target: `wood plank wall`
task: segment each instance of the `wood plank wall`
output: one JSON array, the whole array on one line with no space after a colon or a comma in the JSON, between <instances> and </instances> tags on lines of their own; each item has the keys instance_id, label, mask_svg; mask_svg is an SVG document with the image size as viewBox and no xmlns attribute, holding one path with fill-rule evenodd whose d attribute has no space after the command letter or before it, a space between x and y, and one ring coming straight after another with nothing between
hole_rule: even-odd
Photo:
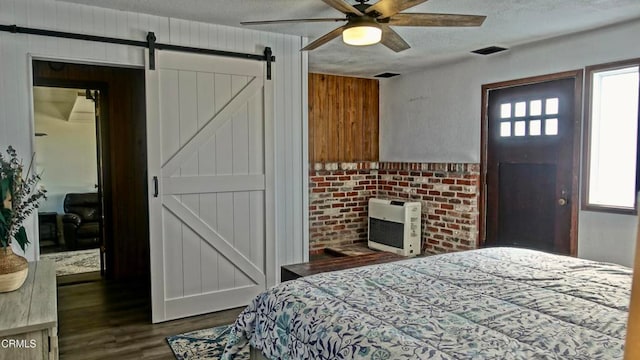
<instances>
[{"instance_id":1,"label":"wood plank wall","mask_svg":"<svg viewBox=\"0 0 640 360\"><path fill-rule=\"evenodd\" d=\"M341 162L378 161L379 157L378 135L379 131L379 84L378 80L310 73L308 82L309 88L309 163L324 162Z\"/></svg>"}]
</instances>

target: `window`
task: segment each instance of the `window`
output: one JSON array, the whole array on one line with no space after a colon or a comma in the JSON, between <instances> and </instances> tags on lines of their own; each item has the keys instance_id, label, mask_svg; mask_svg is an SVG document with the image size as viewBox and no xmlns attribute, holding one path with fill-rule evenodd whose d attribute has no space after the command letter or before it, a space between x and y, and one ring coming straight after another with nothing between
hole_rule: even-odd
<instances>
[{"instance_id":1,"label":"window","mask_svg":"<svg viewBox=\"0 0 640 360\"><path fill-rule=\"evenodd\" d=\"M500 104L500 137L509 137L513 136L517 137L532 136L534 137L543 135L548 136L553 136L558 135L558 121L559 101L558 97L554 97L543 100L539 99L529 101L527 106L527 101L522 101L514 103L504 103ZM511 113L513 107L515 113ZM542 130L544 124L544 133ZM543 109L543 103L545 104Z\"/></svg>"},{"instance_id":2,"label":"window","mask_svg":"<svg viewBox=\"0 0 640 360\"><path fill-rule=\"evenodd\" d=\"M637 157L640 83L639 78L640 59L629 62L588 67L586 72L587 80L585 114L585 150L583 180L583 209L608 211L631 214L635 212L636 199Z\"/></svg>"}]
</instances>

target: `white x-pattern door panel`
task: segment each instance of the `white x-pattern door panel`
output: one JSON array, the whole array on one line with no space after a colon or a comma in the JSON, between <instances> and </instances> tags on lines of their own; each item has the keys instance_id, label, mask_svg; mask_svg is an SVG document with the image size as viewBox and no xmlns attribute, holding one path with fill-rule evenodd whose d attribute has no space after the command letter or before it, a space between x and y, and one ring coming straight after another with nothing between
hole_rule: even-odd
<instances>
[{"instance_id":1,"label":"white x-pattern door panel","mask_svg":"<svg viewBox=\"0 0 640 360\"><path fill-rule=\"evenodd\" d=\"M272 103L271 81L265 80L265 64L259 61L160 51L155 56L155 70L147 69L147 116L150 189L150 214L152 303L153 321L156 322L241 306L274 282L273 196Z\"/></svg>"}]
</instances>

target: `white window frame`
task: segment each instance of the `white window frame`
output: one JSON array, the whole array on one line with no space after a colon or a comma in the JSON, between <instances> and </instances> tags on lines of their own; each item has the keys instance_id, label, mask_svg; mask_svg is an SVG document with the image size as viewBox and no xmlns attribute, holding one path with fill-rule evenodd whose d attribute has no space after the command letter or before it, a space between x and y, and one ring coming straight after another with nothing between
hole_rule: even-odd
<instances>
[{"instance_id":1,"label":"white window frame","mask_svg":"<svg viewBox=\"0 0 640 360\"><path fill-rule=\"evenodd\" d=\"M585 68L585 92L584 115L583 156L582 170L582 210L606 212L633 215L637 214L636 207L636 193L638 189L638 173L640 169L640 163L638 147L638 142L640 138L640 100L639 98L638 120L638 128L636 132L636 151L635 158L636 165L634 182L635 184L635 190L632 197L633 204L630 206L624 206L617 204L606 204L589 200L590 189L592 160L592 151L596 147L591 144L593 137L592 131L593 127L592 120L595 114L592 114L595 82L594 77L597 73L626 69L627 68L638 67L640 70L640 59L633 59L619 62L590 66ZM639 83L639 93L640 91L640 81Z\"/></svg>"}]
</instances>

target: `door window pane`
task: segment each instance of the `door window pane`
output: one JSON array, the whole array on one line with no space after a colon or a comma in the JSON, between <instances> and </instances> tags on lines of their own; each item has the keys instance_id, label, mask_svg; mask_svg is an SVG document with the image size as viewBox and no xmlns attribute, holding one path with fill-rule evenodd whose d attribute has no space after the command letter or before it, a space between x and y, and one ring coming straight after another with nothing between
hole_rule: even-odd
<instances>
[{"instance_id":1,"label":"door window pane","mask_svg":"<svg viewBox=\"0 0 640 360\"><path fill-rule=\"evenodd\" d=\"M545 114L549 115L553 115L558 114L558 98L551 98L546 100Z\"/></svg>"},{"instance_id":2,"label":"door window pane","mask_svg":"<svg viewBox=\"0 0 640 360\"><path fill-rule=\"evenodd\" d=\"M515 104L515 116L518 117L524 117L526 114L526 102L519 102Z\"/></svg>"},{"instance_id":3,"label":"door window pane","mask_svg":"<svg viewBox=\"0 0 640 360\"><path fill-rule=\"evenodd\" d=\"M530 127L529 134L532 136L537 136L541 135L541 120L537 119L538 120L531 120L529 125Z\"/></svg>"},{"instance_id":4,"label":"door window pane","mask_svg":"<svg viewBox=\"0 0 640 360\"><path fill-rule=\"evenodd\" d=\"M510 118L511 116L511 104L509 103L504 103L506 104L501 104L501 118Z\"/></svg>"},{"instance_id":5,"label":"door window pane","mask_svg":"<svg viewBox=\"0 0 640 360\"><path fill-rule=\"evenodd\" d=\"M515 122L514 135L517 136L524 136L526 133L526 122L524 121L517 121Z\"/></svg>"},{"instance_id":6,"label":"door window pane","mask_svg":"<svg viewBox=\"0 0 640 360\"><path fill-rule=\"evenodd\" d=\"M511 136L511 123L509 122L502 122L500 128L500 136L503 137L507 137Z\"/></svg>"},{"instance_id":7,"label":"door window pane","mask_svg":"<svg viewBox=\"0 0 640 360\"><path fill-rule=\"evenodd\" d=\"M558 119L556 118L552 118L550 119L546 119L545 122L545 135L558 135Z\"/></svg>"},{"instance_id":8,"label":"door window pane","mask_svg":"<svg viewBox=\"0 0 640 360\"><path fill-rule=\"evenodd\" d=\"M542 101L540 100L532 100L534 101L530 101L529 114L531 116L540 116L542 113Z\"/></svg>"}]
</instances>

